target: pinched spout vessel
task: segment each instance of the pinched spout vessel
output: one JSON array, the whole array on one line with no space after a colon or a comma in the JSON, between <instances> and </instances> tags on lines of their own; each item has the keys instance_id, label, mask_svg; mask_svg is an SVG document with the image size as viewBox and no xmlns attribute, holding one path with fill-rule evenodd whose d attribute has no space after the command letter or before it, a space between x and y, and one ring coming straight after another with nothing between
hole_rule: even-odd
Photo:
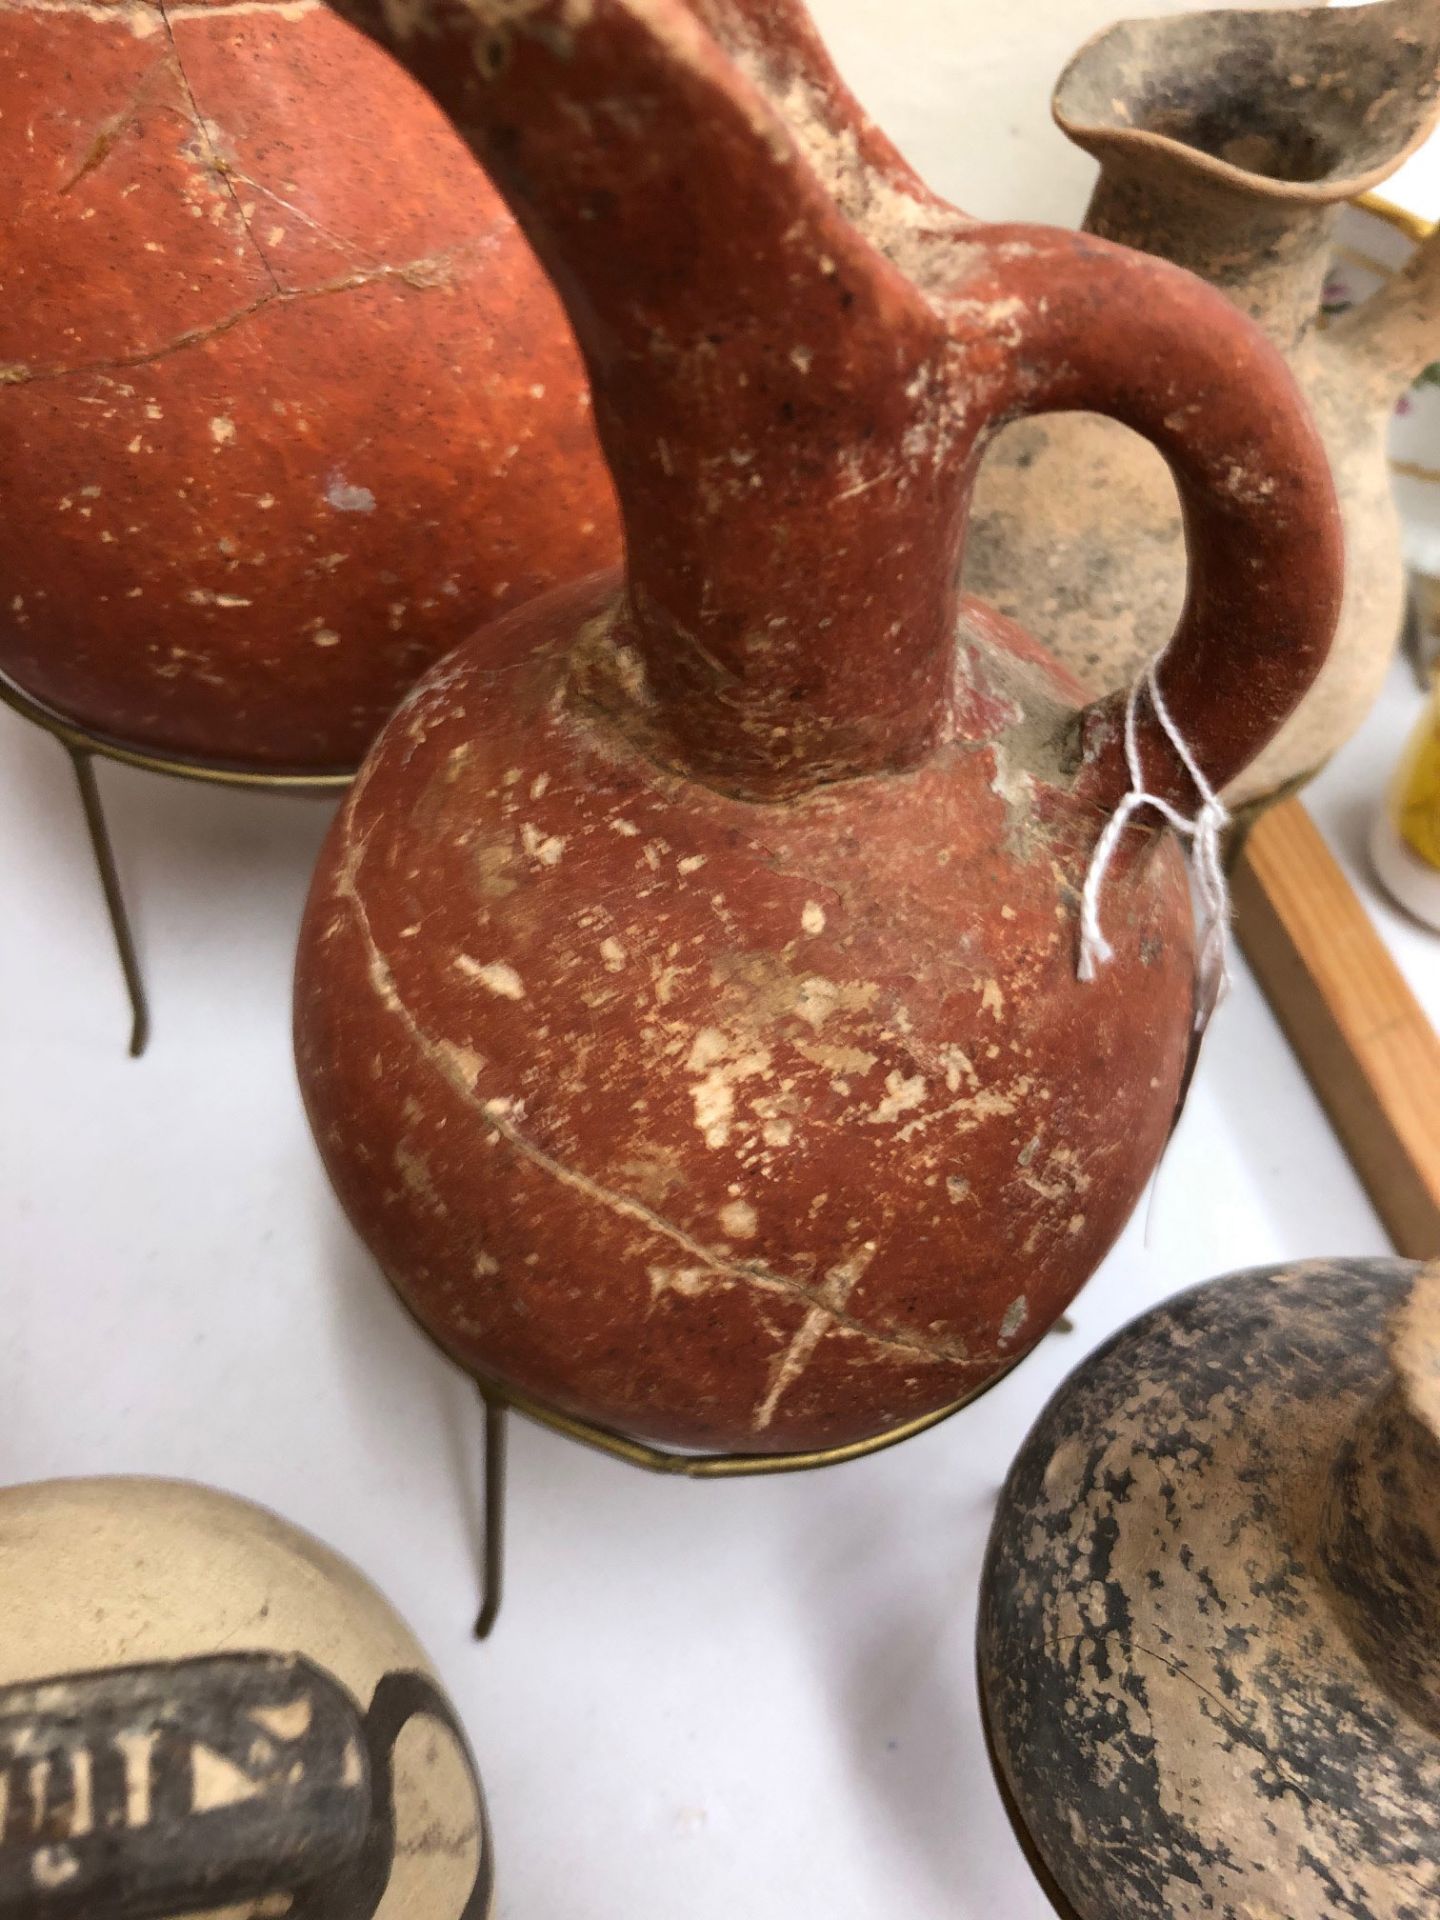
<instances>
[{"instance_id":1,"label":"pinched spout vessel","mask_svg":"<svg viewBox=\"0 0 1440 1920\"><path fill-rule=\"evenodd\" d=\"M1101 163L1085 229L1182 265L1210 281L1260 324L1289 361L1313 410L1340 497L1348 567L1342 611L1327 664L1288 721L1228 789L1231 805L1263 804L1316 772L1361 724L1379 691L1400 637L1406 593L1400 529L1387 460L1387 435L1396 400L1440 350L1440 236L1432 236L1379 292L1322 331L1323 292L1341 206L1383 182L1430 133L1440 101L1440 0L1381 0L1377 5L1213 12L1119 23L1084 45L1059 78L1052 103L1060 128ZM977 482L965 583L1038 635L1095 695L1132 683L1174 621L1186 594L1186 540L1173 485L1156 453L1112 421L1076 416L1023 423L1000 435Z\"/></svg>"},{"instance_id":2,"label":"pinched spout vessel","mask_svg":"<svg viewBox=\"0 0 1440 1920\"><path fill-rule=\"evenodd\" d=\"M511 201L565 300L587 361L628 538L628 568L564 589L454 654L401 709L364 770L323 854L302 931L296 1012L300 1075L320 1150L349 1214L420 1321L475 1374L608 1428L669 1446L776 1453L861 1441L978 1392L1041 1336L1109 1248L1170 1129L1191 1034L1193 933L1185 870L1171 838L1129 833L1103 898L1115 959L1089 986L1076 981L1077 900L1099 831L1128 784L1117 701L1085 709L1074 682L1017 628L958 593L968 494L983 438L1008 417L1083 405L1131 422L1171 460L1188 505L1193 589L1162 683L1172 713L1212 780L1231 777L1274 730L1322 662L1338 599L1341 550L1324 458L1281 358L1220 296L1179 271L1090 237L975 223L933 197L844 91L800 7L777 0L347 0L347 16L384 38L445 107ZM1189 808L1192 782L1146 709L1140 741L1149 786Z\"/></svg>"}]
</instances>

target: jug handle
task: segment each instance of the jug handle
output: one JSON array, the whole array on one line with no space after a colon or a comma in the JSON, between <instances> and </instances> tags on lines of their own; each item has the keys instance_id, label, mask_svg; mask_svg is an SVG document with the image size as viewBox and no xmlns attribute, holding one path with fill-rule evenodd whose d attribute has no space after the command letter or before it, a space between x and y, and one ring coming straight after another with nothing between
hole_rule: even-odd
<instances>
[{"instance_id":1,"label":"jug handle","mask_svg":"<svg viewBox=\"0 0 1440 1920\"><path fill-rule=\"evenodd\" d=\"M1324 664L1338 615L1343 582L1343 538L1327 458L1293 377L1278 351L1218 291L1176 266L1088 235L1041 227L982 228L974 241L988 258L965 280L962 322L971 377L991 381L988 431L1022 416L1079 409L1106 415L1139 432L1166 458L1180 494L1189 562L1186 603L1158 670L1159 688L1173 721L1216 790L1247 767L1298 703ZM1102 810L1114 806L1131 785L1123 740L1127 689L1095 701L1082 716L1081 794ZM1140 745L1148 790L1186 810L1197 804L1194 782L1145 701L1140 708ZM977 300L990 306L989 337L972 337Z\"/></svg>"},{"instance_id":2,"label":"jug handle","mask_svg":"<svg viewBox=\"0 0 1440 1920\"><path fill-rule=\"evenodd\" d=\"M1314 344L1331 378L1353 384L1357 377L1371 381L1384 399L1397 397L1440 357L1440 228L1432 228L1400 271L1368 297L1330 323Z\"/></svg>"}]
</instances>

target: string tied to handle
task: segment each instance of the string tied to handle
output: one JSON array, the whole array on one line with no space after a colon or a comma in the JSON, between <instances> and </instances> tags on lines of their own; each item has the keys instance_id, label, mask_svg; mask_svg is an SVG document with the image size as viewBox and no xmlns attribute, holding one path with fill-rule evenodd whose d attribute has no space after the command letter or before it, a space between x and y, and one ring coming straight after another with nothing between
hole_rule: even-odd
<instances>
[{"instance_id":1,"label":"string tied to handle","mask_svg":"<svg viewBox=\"0 0 1440 1920\"><path fill-rule=\"evenodd\" d=\"M1172 718L1158 684L1158 655L1132 683L1126 703L1124 740L1130 787L1110 816L1096 844L1082 889L1077 975L1081 982L1093 982L1098 968L1112 961L1115 953L1101 926L1100 904L1109 870L1123 835L1135 815L1148 808L1158 812L1185 843L1202 929L1197 964L1196 1029L1201 1031L1229 987L1230 902L1223 861L1223 835L1231 817ZM1201 803L1192 818L1146 786L1138 732L1139 700L1147 694L1154 715L1194 784Z\"/></svg>"}]
</instances>

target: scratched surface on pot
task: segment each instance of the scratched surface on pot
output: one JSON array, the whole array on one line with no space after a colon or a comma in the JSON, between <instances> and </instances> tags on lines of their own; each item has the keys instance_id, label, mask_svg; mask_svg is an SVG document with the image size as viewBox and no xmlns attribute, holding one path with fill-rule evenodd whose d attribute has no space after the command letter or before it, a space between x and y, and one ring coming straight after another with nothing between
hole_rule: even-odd
<instances>
[{"instance_id":1,"label":"scratched surface on pot","mask_svg":"<svg viewBox=\"0 0 1440 1920\"><path fill-rule=\"evenodd\" d=\"M588 394L565 320L504 207L462 145L414 84L315 0L245 0L238 5L132 0L96 5L5 0L0 48L0 161L13 195L0 318L0 421L6 512L0 530L0 671L67 715L131 744L261 766L324 768L352 766L416 675L489 615L615 556L612 494L594 446Z\"/></svg>"},{"instance_id":2,"label":"scratched surface on pot","mask_svg":"<svg viewBox=\"0 0 1440 1920\"><path fill-rule=\"evenodd\" d=\"M957 592L970 485L983 437L998 418L1088 402L1137 423L1174 457L1191 501L1197 580L1165 695L1213 776L1244 762L1320 664L1338 596L1339 545L1321 456L1279 356L1212 291L1146 257L1045 228L985 228L932 195L845 92L800 6L779 0L574 0L384 8L348 6L430 89L487 163L567 300L594 384L598 431L623 504L628 567L521 609L430 674L388 727L323 855L302 937L296 1015L301 1082L324 1159L351 1217L418 1318L467 1366L590 1419L672 1444L773 1453L864 1439L979 1390L1031 1347L1095 1268L1134 1205L1172 1122L1192 1019L1193 926L1177 847L1146 831L1130 835L1104 891L1117 958L1091 986L1076 983L1076 906L1098 832L1129 781L1116 706L1081 712L1077 686L1015 627ZM1147 777L1184 806L1192 779L1146 715Z\"/></svg>"}]
</instances>

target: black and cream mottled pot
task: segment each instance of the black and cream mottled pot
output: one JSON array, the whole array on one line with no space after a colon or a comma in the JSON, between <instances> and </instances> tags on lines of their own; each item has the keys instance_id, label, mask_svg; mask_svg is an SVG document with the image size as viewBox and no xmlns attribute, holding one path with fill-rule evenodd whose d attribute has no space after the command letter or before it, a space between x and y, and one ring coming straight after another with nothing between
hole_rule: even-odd
<instances>
[{"instance_id":1,"label":"black and cream mottled pot","mask_svg":"<svg viewBox=\"0 0 1440 1920\"><path fill-rule=\"evenodd\" d=\"M463 1732L409 1630L349 1564L260 1508L195 1485L157 1480L97 1478L12 1487L0 1496L0 1920L484 1920L491 1910L492 1858L481 1790Z\"/></svg>"},{"instance_id":2,"label":"black and cream mottled pot","mask_svg":"<svg viewBox=\"0 0 1440 1920\"><path fill-rule=\"evenodd\" d=\"M1440 1917L1440 1267L1358 1259L1252 1271L1183 1294L1133 1323L1078 1369L1043 1412L1010 1473L992 1534L981 1605L979 1663L992 1747L1013 1809L1057 1900L1085 1920L1428 1920Z\"/></svg>"}]
</instances>

